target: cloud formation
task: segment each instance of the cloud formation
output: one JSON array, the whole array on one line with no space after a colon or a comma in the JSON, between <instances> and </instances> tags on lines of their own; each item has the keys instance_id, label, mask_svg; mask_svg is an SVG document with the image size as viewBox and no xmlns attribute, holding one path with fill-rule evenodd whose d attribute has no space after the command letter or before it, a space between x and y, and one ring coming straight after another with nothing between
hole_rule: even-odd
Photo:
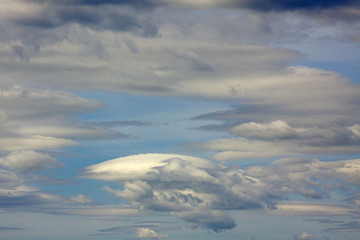
<instances>
[{"instance_id":1,"label":"cloud formation","mask_svg":"<svg viewBox=\"0 0 360 240\"><path fill-rule=\"evenodd\" d=\"M285 199L288 194L296 193L309 198L317 199L327 197L331 191L341 191L349 185L359 186L358 170L360 161L354 160L331 162L324 162L313 159L282 159L265 166L253 166L243 169L215 164L207 160L188 156L169 154L140 154L111 160L87 167L80 177L123 182L124 186L122 190L113 189L105 186L106 191L122 199L130 201L132 205L142 210L162 211L169 212L187 222L189 227L194 228L199 227L219 232L233 228L237 225L232 218L221 210L250 209L258 208L275 209L279 208L279 214L287 214L285 205L276 203ZM337 211L342 215L351 214L352 208L342 208L341 211L334 206L328 206L328 212ZM342 179L342 183L332 183L332 179ZM301 212L304 208L298 207Z\"/></svg>"},{"instance_id":2,"label":"cloud formation","mask_svg":"<svg viewBox=\"0 0 360 240\"><path fill-rule=\"evenodd\" d=\"M46 154L34 152L35 151L16 151L11 153L5 157L0 157L0 166L5 167L12 170L17 170L21 172L37 171L41 170L45 168L53 168L63 166L57 160Z\"/></svg>"},{"instance_id":3,"label":"cloud formation","mask_svg":"<svg viewBox=\"0 0 360 240\"><path fill-rule=\"evenodd\" d=\"M139 238L156 239L163 239L168 238L168 235L166 234L162 234L158 233L151 229L147 228L138 228L137 231L137 237Z\"/></svg>"},{"instance_id":4,"label":"cloud formation","mask_svg":"<svg viewBox=\"0 0 360 240\"><path fill-rule=\"evenodd\" d=\"M344 216L353 219L339 223L328 231L358 231L360 198L356 191L360 185L358 159L339 161L321 161L313 158L315 154L326 160L329 154L359 154L360 139L359 104L359 85L333 71L318 69L340 69L348 77L349 68L358 69L358 51L360 8L356 0L335 1L211 0L194 1L188 0L73 0L0 0L0 192L1 211L35 211L55 214L89 216L108 220L141 215L146 212L170 214L186 222L188 227L205 229L217 232L233 229L237 226L232 210L251 209L264 209L272 214L311 216ZM113 101L107 98L109 92L115 94L154 96L229 104L229 109L208 113L204 108L184 115L201 114L193 119L217 121L217 125L204 125L201 129L224 131L215 136L195 137L202 142L182 144L199 154L221 162L221 164L200 158L175 154L139 154L111 160L84 168L82 178L118 182L102 189L132 205L102 205L85 193L76 193L70 197L62 197L31 186L35 184L67 182L46 176L49 172L44 170L63 166L54 153L90 140L109 140L100 144L105 150L114 146L110 140L129 137L117 131L118 127L151 125L142 119L140 111L131 111L136 117L125 115L128 121L109 115L99 120L80 115L105 107L100 101ZM148 151L150 147L141 145L156 146L158 151L171 151L163 146L184 141L180 136L171 136L171 141L164 140L161 132L155 132L162 139L153 144L154 137L138 140L142 143L123 151L129 144L111 151L112 156L117 150L127 154ZM161 229L151 225L141 224L131 228L132 234L138 229L138 238L166 238ZM238 167L234 161L254 159L266 159L266 164L255 165L246 160L246 167ZM294 235L294 239L323 239L306 232ZM119 233L125 229L121 227L103 230L104 234ZM65 172L74 167L84 167L68 162ZM309 201L291 201L293 196ZM152 113L152 118L162 119L163 116ZM63 187L59 192L68 195ZM281 158L270 163L270 159Z\"/></svg>"}]
</instances>

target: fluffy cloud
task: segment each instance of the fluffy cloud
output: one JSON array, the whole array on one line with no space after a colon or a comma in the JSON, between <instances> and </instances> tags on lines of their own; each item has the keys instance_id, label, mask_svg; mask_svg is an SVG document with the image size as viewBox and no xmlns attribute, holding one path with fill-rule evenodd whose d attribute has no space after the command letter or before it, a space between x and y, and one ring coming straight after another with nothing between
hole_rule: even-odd
<instances>
[{"instance_id":1,"label":"fluffy cloud","mask_svg":"<svg viewBox=\"0 0 360 240\"><path fill-rule=\"evenodd\" d=\"M326 236L317 237L313 235L306 232L304 232L293 236L292 240L329 240L330 238Z\"/></svg>"},{"instance_id":2,"label":"fluffy cloud","mask_svg":"<svg viewBox=\"0 0 360 240\"><path fill-rule=\"evenodd\" d=\"M120 181L124 183L123 189L115 190L109 187L105 187L106 191L122 199L130 201L132 205L142 210L163 211L170 212L187 222L189 227L200 227L218 232L234 228L236 224L232 218L220 210L227 210L261 208L279 209L279 214L286 214L286 206L284 202L277 205L277 201L285 199L288 194L297 193L306 197L317 199L327 197L331 191L342 191L346 186L359 185L357 174L360 160L353 160L330 162L324 162L313 159L281 159L266 166L252 166L244 169L219 165L204 159L172 154L141 154L114 159L85 168L81 177L114 181ZM327 207L344 215L350 214L355 209L348 207L338 208ZM332 179L342 179L341 183L332 182ZM298 206L299 211L306 211L304 207ZM309 204L310 212L315 211ZM290 210L296 208L290 206Z\"/></svg>"},{"instance_id":3,"label":"fluffy cloud","mask_svg":"<svg viewBox=\"0 0 360 240\"><path fill-rule=\"evenodd\" d=\"M308 240L316 238L313 236L313 235L306 232L304 232L302 233L297 235L292 239L301 240Z\"/></svg>"},{"instance_id":4,"label":"fluffy cloud","mask_svg":"<svg viewBox=\"0 0 360 240\"><path fill-rule=\"evenodd\" d=\"M162 234L158 233L151 229L147 228L138 228L137 231L137 237L140 238L157 239L161 239L168 238L168 235L166 234Z\"/></svg>"}]
</instances>

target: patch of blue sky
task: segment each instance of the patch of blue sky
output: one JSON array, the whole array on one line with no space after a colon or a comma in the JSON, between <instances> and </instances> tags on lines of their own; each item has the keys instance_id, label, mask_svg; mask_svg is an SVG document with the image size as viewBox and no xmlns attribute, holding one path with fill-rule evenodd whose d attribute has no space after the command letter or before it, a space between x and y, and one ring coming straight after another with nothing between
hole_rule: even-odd
<instances>
[{"instance_id":1,"label":"patch of blue sky","mask_svg":"<svg viewBox=\"0 0 360 240\"><path fill-rule=\"evenodd\" d=\"M323 70L335 72L344 77L347 78L353 82L359 84L360 82L360 49L358 43L346 42L342 42L333 40L331 41L326 41L319 39L321 40L311 40L304 42L289 44L282 45L282 47L288 47L299 51L304 55L304 59L296 62L292 63L292 65L300 65Z\"/></svg>"}]
</instances>

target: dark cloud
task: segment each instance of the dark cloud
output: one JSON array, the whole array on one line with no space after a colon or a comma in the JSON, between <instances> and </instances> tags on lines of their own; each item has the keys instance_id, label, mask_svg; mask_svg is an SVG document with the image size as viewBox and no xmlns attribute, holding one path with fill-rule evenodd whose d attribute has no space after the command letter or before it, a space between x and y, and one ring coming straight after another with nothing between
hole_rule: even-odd
<instances>
[{"instance_id":1,"label":"dark cloud","mask_svg":"<svg viewBox=\"0 0 360 240\"><path fill-rule=\"evenodd\" d=\"M154 25L148 15L139 13L142 10L131 6L137 6L136 3L132 4L124 3L124 4L108 5L113 2L102 3L99 1L94 1L91 3L87 3L87 1L72 2L60 2L56 1L51 3L41 4L37 1L34 1L38 4L36 9L33 12L29 11L30 14L13 16L10 20L19 25L25 27L31 27L41 29L50 29L72 23L75 23L95 29L100 30L108 30L130 32L143 36L155 36L158 30L155 24Z\"/></svg>"},{"instance_id":2,"label":"dark cloud","mask_svg":"<svg viewBox=\"0 0 360 240\"><path fill-rule=\"evenodd\" d=\"M190 212L185 212L177 214L180 218L188 222L188 226L192 228L195 228L200 227L204 229L207 229L211 230L215 232L221 232L236 227L236 224L232 218L219 211L194 211Z\"/></svg>"},{"instance_id":3,"label":"dark cloud","mask_svg":"<svg viewBox=\"0 0 360 240\"><path fill-rule=\"evenodd\" d=\"M145 0L31 0L29 1L45 4L43 3L50 2L54 4L63 4L84 5L106 5L110 4L115 5L129 5L137 7L150 7L155 5L151 2L153 1Z\"/></svg>"},{"instance_id":4,"label":"dark cloud","mask_svg":"<svg viewBox=\"0 0 360 240\"><path fill-rule=\"evenodd\" d=\"M294 0L290 1L286 0L237 0L239 1L234 1L236 6L248 8L260 11L281 11L304 10L318 10L334 8L341 7L350 7L356 5L358 6L358 0L320 0L316 1L310 0Z\"/></svg>"}]
</instances>

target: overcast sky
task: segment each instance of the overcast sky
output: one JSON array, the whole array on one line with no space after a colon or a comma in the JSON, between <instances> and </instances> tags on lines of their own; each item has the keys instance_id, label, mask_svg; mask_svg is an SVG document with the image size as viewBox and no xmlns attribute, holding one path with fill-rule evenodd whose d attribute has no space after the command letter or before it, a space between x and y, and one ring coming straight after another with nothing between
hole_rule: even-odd
<instances>
[{"instance_id":1,"label":"overcast sky","mask_svg":"<svg viewBox=\"0 0 360 240\"><path fill-rule=\"evenodd\" d=\"M352 240L359 237L360 224L360 5L358 0L197 0L0 0L0 240L99 240L131 239L322 240Z\"/></svg>"}]
</instances>

